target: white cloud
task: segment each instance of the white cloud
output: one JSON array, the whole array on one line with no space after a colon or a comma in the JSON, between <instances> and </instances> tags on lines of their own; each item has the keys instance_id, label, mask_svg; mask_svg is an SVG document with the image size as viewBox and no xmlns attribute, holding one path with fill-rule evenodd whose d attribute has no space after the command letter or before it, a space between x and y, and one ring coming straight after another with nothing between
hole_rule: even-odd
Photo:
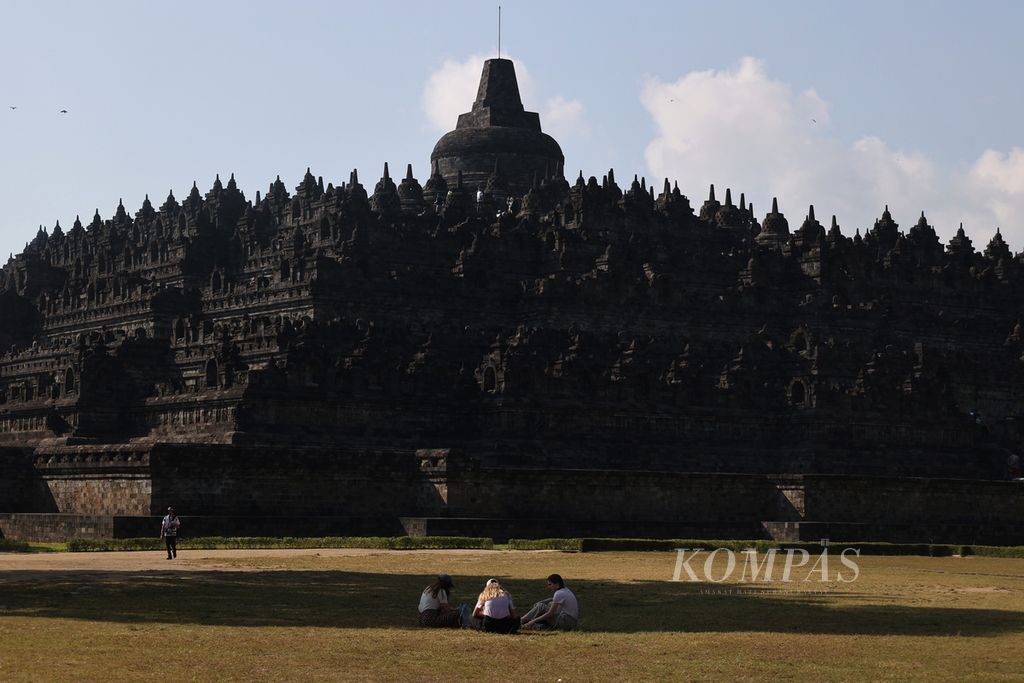
<instances>
[{"instance_id":1,"label":"white cloud","mask_svg":"<svg viewBox=\"0 0 1024 683\"><path fill-rule=\"evenodd\" d=\"M432 127L440 131L447 131L454 128L458 115L469 110L475 97L483 62L485 58L479 55L473 55L463 62L447 59L440 68L431 74L424 88L422 99L423 108Z\"/></svg>"},{"instance_id":2,"label":"white cloud","mask_svg":"<svg viewBox=\"0 0 1024 683\"><path fill-rule=\"evenodd\" d=\"M1015 147L1007 154L1003 154L995 150L986 150L971 168L970 175L980 184L989 184L991 188L1007 194L1024 194L1024 149Z\"/></svg>"},{"instance_id":3,"label":"white cloud","mask_svg":"<svg viewBox=\"0 0 1024 683\"><path fill-rule=\"evenodd\" d=\"M1002 227L1002 231L1013 249L1017 250L1022 248L1021 242L1024 238L1024 168L1024 149L1013 147L1007 155L990 149L983 153L967 172L962 184L967 194L990 213L994 224Z\"/></svg>"},{"instance_id":4,"label":"white cloud","mask_svg":"<svg viewBox=\"0 0 1024 683\"><path fill-rule=\"evenodd\" d=\"M585 117L584 104L579 99L568 100L559 95L549 99L541 115L542 126L545 131L557 139L566 139L576 136L587 138L591 132Z\"/></svg>"},{"instance_id":5,"label":"white cloud","mask_svg":"<svg viewBox=\"0 0 1024 683\"><path fill-rule=\"evenodd\" d=\"M705 199L708 184L716 183L721 198L726 187L745 192L761 215L775 195L795 228L813 202L820 221L835 213L846 234L869 227L887 203L904 229L909 229L922 209L943 238L951 237L961 220L981 249L999 225L1014 249L1024 249L1024 151L1016 147L1007 154L987 149L969 169L942 169L921 152L894 149L877 137L867 135L849 146L830 131L828 106L814 90L795 91L789 84L769 77L762 61L746 56L733 70L692 72L669 84L651 78L644 86L640 100L651 115L658 133L645 149L648 170L656 176L677 179L696 207Z\"/></svg>"},{"instance_id":6,"label":"white cloud","mask_svg":"<svg viewBox=\"0 0 1024 683\"><path fill-rule=\"evenodd\" d=\"M441 67L431 74L423 90L422 105L431 126L439 132L453 130L459 114L469 111L475 99L484 61L490 57L475 54L462 61L446 60ZM526 109L530 111L540 111L543 130L557 137L587 136L590 130L585 118L585 109L581 101L557 95L549 97L541 109L536 106L537 84L526 66L512 57L506 56L515 62L516 75L522 100Z\"/></svg>"}]
</instances>

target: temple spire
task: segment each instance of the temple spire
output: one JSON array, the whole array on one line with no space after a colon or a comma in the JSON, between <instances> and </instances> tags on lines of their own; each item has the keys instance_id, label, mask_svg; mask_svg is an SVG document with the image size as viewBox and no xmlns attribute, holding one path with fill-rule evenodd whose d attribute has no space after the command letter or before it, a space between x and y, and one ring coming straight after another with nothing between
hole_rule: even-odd
<instances>
[{"instance_id":1,"label":"temple spire","mask_svg":"<svg viewBox=\"0 0 1024 683\"><path fill-rule=\"evenodd\" d=\"M509 60L501 59L494 59L485 61L476 98L472 109L474 113L487 109L491 109L493 114L499 113L513 115L517 113L522 114L524 110L513 63Z\"/></svg>"}]
</instances>

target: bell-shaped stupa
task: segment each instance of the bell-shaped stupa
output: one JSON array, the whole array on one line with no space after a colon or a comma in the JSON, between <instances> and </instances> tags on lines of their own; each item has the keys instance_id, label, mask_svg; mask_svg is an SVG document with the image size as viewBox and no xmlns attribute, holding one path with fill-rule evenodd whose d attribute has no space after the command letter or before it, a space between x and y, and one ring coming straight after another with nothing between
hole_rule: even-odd
<instances>
[{"instance_id":1,"label":"bell-shaped stupa","mask_svg":"<svg viewBox=\"0 0 1024 683\"><path fill-rule=\"evenodd\" d=\"M476 99L470 112L459 115L456 129L439 138L430 159L450 186L454 186L461 170L464 184L470 188L484 188L497 163L512 195L523 195L528 191L535 177L555 176L562 178L564 158L561 148L553 138L542 132L538 113L525 111L520 95L513 62L506 59L489 59L484 64Z\"/></svg>"}]
</instances>

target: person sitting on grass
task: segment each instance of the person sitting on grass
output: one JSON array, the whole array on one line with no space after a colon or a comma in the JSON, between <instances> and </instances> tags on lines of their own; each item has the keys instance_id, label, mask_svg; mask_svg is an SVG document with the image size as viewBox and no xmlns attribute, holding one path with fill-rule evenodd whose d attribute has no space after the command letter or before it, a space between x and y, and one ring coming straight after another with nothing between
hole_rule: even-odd
<instances>
[{"instance_id":1,"label":"person sitting on grass","mask_svg":"<svg viewBox=\"0 0 1024 683\"><path fill-rule=\"evenodd\" d=\"M425 588L421 595L419 606L419 625L427 627L441 627L456 628L462 626L468 626L469 616L469 607L464 604L455 609L450 608L449 598L454 586L452 579L447 573L441 573L433 583Z\"/></svg>"},{"instance_id":2,"label":"person sitting on grass","mask_svg":"<svg viewBox=\"0 0 1024 683\"><path fill-rule=\"evenodd\" d=\"M564 631L573 630L577 627L579 616L578 602L575 595L566 587L562 578L559 574L552 574L547 579L547 585L549 589L554 591L553 598L537 602L533 607L522 619L522 629L541 629L545 628Z\"/></svg>"},{"instance_id":3,"label":"person sitting on grass","mask_svg":"<svg viewBox=\"0 0 1024 683\"><path fill-rule=\"evenodd\" d=\"M483 591L479 596L473 615L474 620L482 620L482 627L484 631L495 633L509 634L518 630L520 623L511 596L500 584L497 580L492 578L488 580Z\"/></svg>"}]
</instances>

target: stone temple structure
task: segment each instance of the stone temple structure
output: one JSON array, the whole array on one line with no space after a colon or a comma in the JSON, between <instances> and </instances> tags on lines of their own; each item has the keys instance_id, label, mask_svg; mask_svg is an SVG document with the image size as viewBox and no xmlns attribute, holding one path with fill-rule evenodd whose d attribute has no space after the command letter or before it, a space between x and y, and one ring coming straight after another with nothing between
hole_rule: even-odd
<instances>
[{"instance_id":1,"label":"stone temple structure","mask_svg":"<svg viewBox=\"0 0 1024 683\"><path fill-rule=\"evenodd\" d=\"M525 111L521 101L513 63L503 59L492 59L485 63L476 100L470 112L460 115L456 129L443 136L436 145L431 156L432 163L449 184L457 183L458 172L463 172L463 183L472 188L484 189L493 196L511 193L520 197L529 190L535 178L563 177L564 156L556 140L542 132L538 113Z\"/></svg>"},{"instance_id":2,"label":"stone temple structure","mask_svg":"<svg viewBox=\"0 0 1024 683\"><path fill-rule=\"evenodd\" d=\"M138 208L40 232L0 273L0 530L9 538L152 535L155 515L173 503L195 534L465 534L507 537L600 535L1024 543L1024 485L1006 480L1006 457L1021 444L1024 415L1024 261L998 235L979 251L962 230L944 246L923 214L907 231L886 211L862 233L819 220L810 206L802 220L787 218L776 203L760 219L742 194L711 192L699 206L668 182L658 190L635 176L621 187L614 173L566 182L561 149L522 105L511 62L493 59L485 64L477 101L433 150L430 178L392 177L388 165L371 189L354 172L337 186L307 172L293 192L278 178L263 195L245 198L233 179Z\"/></svg>"}]
</instances>

